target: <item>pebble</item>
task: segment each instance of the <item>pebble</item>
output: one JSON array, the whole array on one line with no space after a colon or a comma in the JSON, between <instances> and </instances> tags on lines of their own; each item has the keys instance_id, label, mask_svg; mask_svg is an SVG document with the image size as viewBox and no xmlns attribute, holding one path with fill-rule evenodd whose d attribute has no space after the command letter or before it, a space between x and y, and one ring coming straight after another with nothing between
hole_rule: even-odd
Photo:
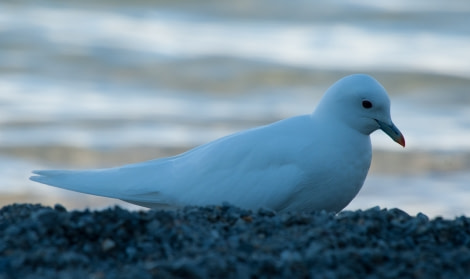
<instances>
[{"instance_id":1,"label":"pebble","mask_svg":"<svg viewBox=\"0 0 470 279\"><path fill-rule=\"evenodd\" d=\"M463 216L450 220L439 217L432 219L421 213L413 217L399 209L381 209L377 207L366 210L346 211L335 214L322 211L318 212L278 213L265 209L254 212L228 205L201 207L188 207L175 211L130 211L117 207L96 211L69 211L59 203L52 208L34 204L11 204L0 209L0 279L13 278L258 278L468 278L470 271L470 218Z\"/></svg>"}]
</instances>

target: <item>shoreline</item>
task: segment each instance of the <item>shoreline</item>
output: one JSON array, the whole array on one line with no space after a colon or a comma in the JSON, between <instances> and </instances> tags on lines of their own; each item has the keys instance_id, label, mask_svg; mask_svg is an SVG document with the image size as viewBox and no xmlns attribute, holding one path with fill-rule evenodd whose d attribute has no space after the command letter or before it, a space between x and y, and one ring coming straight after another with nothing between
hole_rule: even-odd
<instances>
[{"instance_id":1,"label":"shoreline","mask_svg":"<svg viewBox=\"0 0 470 279\"><path fill-rule=\"evenodd\" d=\"M11 147L0 147L0 157L11 158L46 166L55 166L62 169L101 168L113 167L145 161L174 156L186 152L196 146L182 146L176 147L166 146L147 146L145 145L137 146L106 148L94 148L60 145L58 146L33 146ZM416 174L432 172L470 171L470 151L448 151L407 149L405 150L395 150L373 149L372 163L370 169L370 173L389 174Z\"/></svg>"}]
</instances>

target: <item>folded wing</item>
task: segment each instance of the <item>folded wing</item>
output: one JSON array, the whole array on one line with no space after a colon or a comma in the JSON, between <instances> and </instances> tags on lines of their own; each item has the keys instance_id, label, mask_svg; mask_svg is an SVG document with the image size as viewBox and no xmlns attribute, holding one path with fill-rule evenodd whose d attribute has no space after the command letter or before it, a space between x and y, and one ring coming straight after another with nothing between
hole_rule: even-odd
<instances>
[{"instance_id":1,"label":"folded wing","mask_svg":"<svg viewBox=\"0 0 470 279\"><path fill-rule=\"evenodd\" d=\"M68 170L46 170L34 171L31 180L45 184L78 192L119 199L148 207L154 207L219 204L226 201L247 208L257 208L261 206L274 209L286 199L301 182L303 171L292 157L299 153L291 150L279 149L279 146L288 146L295 149L301 149L304 143L281 144L287 140L298 140L303 138L290 135L284 130L283 134L277 133L276 126L282 126L285 120L274 124L231 135L199 147L177 156L122 166L116 168L72 171Z\"/></svg>"}]
</instances>

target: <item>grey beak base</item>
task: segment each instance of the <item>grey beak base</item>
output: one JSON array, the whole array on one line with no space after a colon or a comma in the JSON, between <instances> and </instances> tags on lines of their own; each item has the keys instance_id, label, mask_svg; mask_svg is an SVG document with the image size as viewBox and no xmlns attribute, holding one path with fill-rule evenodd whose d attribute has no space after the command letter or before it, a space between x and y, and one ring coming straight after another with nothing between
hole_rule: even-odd
<instances>
[{"instance_id":1,"label":"grey beak base","mask_svg":"<svg viewBox=\"0 0 470 279\"><path fill-rule=\"evenodd\" d=\"M383 131L391 138L396 142L405 147L405 140L402 134L398 128L392 123L391 124L387 124L383 122L376 119L376 121L378 124L381 130Z\"/></svg>"}]
</instances>

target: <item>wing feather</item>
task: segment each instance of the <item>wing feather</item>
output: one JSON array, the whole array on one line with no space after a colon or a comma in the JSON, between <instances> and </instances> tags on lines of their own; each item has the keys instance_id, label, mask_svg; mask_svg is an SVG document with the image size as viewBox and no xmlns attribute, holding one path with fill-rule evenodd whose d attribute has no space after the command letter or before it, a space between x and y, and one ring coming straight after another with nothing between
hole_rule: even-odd
<instances>
[{"instance_id":1,"label":"wing feather","mask_svg":"<svg viewBox=\"0 0 470 279\"><path fill-rule=\"evenodd\" d=\"M34 171L31 180L53 186L79 192L124 200L149 207L160 207L164 205L173 205L177 206L217 204L227 202L248 208L257 208L261 206L274 209L286 199L296 186L300 184L304 170L293 160L307 140L298 136L299 130L293 125L285 122L304 121L297 117L231 135L193 149L177 156L106 169L72 171L68 170L48 170ZM288 145L285 141L291 141Z\"/></svg>"}]
</instances>

